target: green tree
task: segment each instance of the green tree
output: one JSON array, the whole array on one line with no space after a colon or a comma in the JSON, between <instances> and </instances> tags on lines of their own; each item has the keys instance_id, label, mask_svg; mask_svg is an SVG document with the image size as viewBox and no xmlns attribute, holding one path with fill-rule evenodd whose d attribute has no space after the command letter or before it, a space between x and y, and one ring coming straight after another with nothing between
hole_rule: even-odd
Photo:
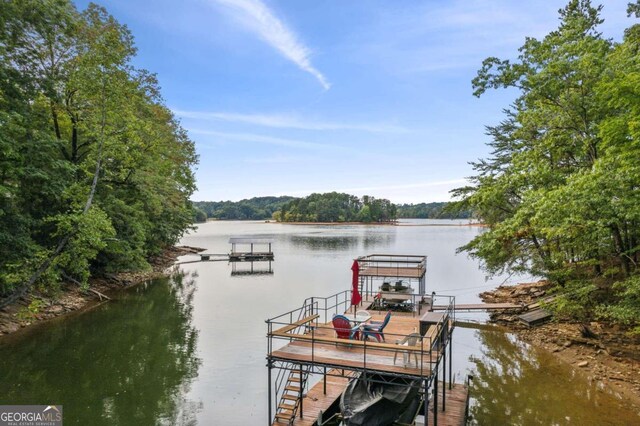
<instances>
[{"instance_id":1,"label":"green tree","mask_svg":"<svg viewBox=\"0 0 640 426\"><path fill-rule=\"evenodd\" d=\"M638 25L628 28L623 43L615 43L602 37L599 31L601 6L593 7L589 0L572 0L560 12L560 26L542 39L527 38L516 62L487 58L473 83L476 97L482 95L487 89L507 87L519 90L520 95L505 113L505 119L499 124L488 128L494 155L473 165L476 172L470 186L456 190L454 194L461 197L458 208L472 209L490 228L461 249L482 259L490 272L525 271L544 276L566 288L557 305L573 312L581 311L597 297L602 303L617 303L611 284L618 280L623 282L637 273L639 206L638 189L640 182L637 122L639 118ZM597 292L598 287L609 291Z\"/></svg>"},{"instance_id":2,"label":"green tree","mask_svg":"<svg viewBox=\"0 0 640 426\"><path fill-rule=\"evenodd\" d=\"M78 12L69 0L6 0L0 12L0 147L3 154L0 158L0 240L6 255L0 259L0 297L0 306L10 303L39 281L44 287L57 283L60 277L69 275L85 283L91 273L146 267L146 257L173 243L191 223L193 215L188 199L195 188L191 167L197 160L193 144L162 102L154 76L130 65L136 51L131 33L102 8L91 3L84 12Z\"/></svg>"}]
</instances>

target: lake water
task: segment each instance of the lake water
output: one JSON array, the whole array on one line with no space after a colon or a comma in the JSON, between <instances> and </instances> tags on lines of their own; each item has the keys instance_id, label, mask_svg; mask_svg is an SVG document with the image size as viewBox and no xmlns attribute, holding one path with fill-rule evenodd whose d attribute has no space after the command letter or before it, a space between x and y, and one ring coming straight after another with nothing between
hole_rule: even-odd
<instances>
[{"instance_id":1,"label":"lake water","mask_svg":"<svg viewBox=\"0 0 640 426\"><path fill-rule=\"evenodd\" d=\"M255 235L274 239L275 260L271 266L273 275L232 275L232 265L224 262L181 263L171 277L148 283L118 294L117 300L80 314L58 319L0 339L0 404L63 404L66 425L262 425L267 423L266 319L297 307L309 296L327 296L349 288L353 258L371 253L427 254L427 291L457 296L457 304L478 301L477 293L505 282L515 283L523 277L497 277L487 281L477 262L455 251L483 230L472 226L448 226L467 222L417 220L404 222L402 226L355 226L289 225L258 222L211 222L200 225L196 231L182 239L182 244L205 248L208 253L228 253L230 236ZM459 382L471 371L475 376L472 392L475 402L472 411L478 424L603 425L640 424L640 417L619 400L593 386L570 367L498 330L457 327L453 335L454 373ZM255 263L255 268L267 269L267 263ZM184 255L182 262L198 258ZM480 314L466 316L483 320Z\"/></svg>"}]
</instances>

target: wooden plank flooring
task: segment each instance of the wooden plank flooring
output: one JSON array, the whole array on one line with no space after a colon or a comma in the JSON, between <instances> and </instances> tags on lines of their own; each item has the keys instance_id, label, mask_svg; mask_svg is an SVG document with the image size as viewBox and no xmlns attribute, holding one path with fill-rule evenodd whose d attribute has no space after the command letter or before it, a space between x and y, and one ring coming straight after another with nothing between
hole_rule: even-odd
<instances>
[{"instance_id":1,"label":"wooden plank flooring","mask_svg":"<svg viewBox=\"0 0 640 426\"><path fill-rule=\"evenodd\" d=\"M447 384L446 393L446 402L445 406L446 410L442 412L442 384L440 381L438 392L438 426L460 426L464 424L464 418L468 389L464 386L456 383L450 391ZM431 397L430 401L429 418L428 425L434 425L433 401Z\"/></svg>"},{"instance_id":2,"label":"wooden plank flooring","mask_svg":"<svg viewBox=\"0 0 640 426\"><path fill-rule=\"evenodd\" d=\"M524 307L522 305L510 303L481 303L477 304L456 304L454 308L455 311L462 311L485 310L496 310L517 309L521 309ZM442 305L436 305L431 309L434 311L440 311L448 309L448 306Z\"/></svg>"},{"instance_id":3,"label":"wooden plank flooring","mask_svg":"<svg viewBox=\"0 0 640 426\"><path fill-rule=\"evenodd\" d=\"M389 350L366 348L366 369L384 373L397 373L415 376L426 376L431 374L431 363L436 361L438 354L434 350L429 358L429 352L425 351L423 357L418 352L418 362L412 355L410 364L404 365L402 346L395 346L396 341L411 333L417 332L419 328L419 319L416 317L392 314L391 320L385 329L386 342L392 346ZM356 368L360 369L365 368L365 348L360 344L349 345L349 339L339 339L346 344L337 344L330 342L315 342L312 349L311 341L293 340L281 348L272 352L270 356L281 360L325 365L335 367ZM315 324L314 337L319 338L325 337L333 340L334 334L331 322L326 324ZM372 319L381 321L386 313L371 311ZM429 346L429 341L425 341L425 345ZM397 351L397 360L393 361ZM295 334L291 337L295 340ZM305 337L311 335L307 333Z\"/></svg>"},{"instance_id":4,"label":"wooden plank flooring","mask_svg":"<svg viewBox=\"0 0 640 426\"><path fill-rule=\"evenodd\" d=\"M323 381L321 380L310 389L304 398L303 407L303 418L297 416L293 424L295 426L311 426L316 421L320 411L324 411L342 394L348 383L349 378L331 376L327 375L327 391L326 396L323 391ZM462 426L464 423L464 418L468 389L464 386L460 384L455 384L451 390L446 389L446 410L442 412L442 394L439 393L438 404L438 426ZM434 425L433 410L433 400L431 400L429 414L429 425ZM442 384L440 383L439 391L442 389ZM274 425L280 425L280 423L274 423ZM336 373L337 369L332 372Z\"/></svg>"},{"instance_id":5,"label":"wooden plank flooring","mask_svg":"<svg viewBox=\"0 0 640 426\"><path fill-rule=\"evenodd\" d=\"M431 366L428 358L424 359L420 369L420 356L417 363L411 356L411 363L404 366L402 353L400 350L394 365L394 352L371 350L367 351L365 365L364 349L355 347L351 348L322 343L317 343L312 347L311 343L295 341L276 351L272 351L272 357L288 361L305 362L336 367L365 369L382 373L397 373L415 376L425 376L431 373ZM437 354L433 353L434 361Z\"/></svg>"},{"instance_id":6,"label":"wooden plank flooring","mask_svg":"<svg viewBox=\"0 0 640 426\"><path fill-rule=\"evenodd\" d=\"M323 381L322 379L308 391L303 401L303 419L297 416L293 424L295 426L311 426L316 421L320 410L325 411L342 393L346 387L349 379L345 377L327 376L326 394L324 394ZM330 372L337 374L337 370Z\"/></svg>"}]
</instances>

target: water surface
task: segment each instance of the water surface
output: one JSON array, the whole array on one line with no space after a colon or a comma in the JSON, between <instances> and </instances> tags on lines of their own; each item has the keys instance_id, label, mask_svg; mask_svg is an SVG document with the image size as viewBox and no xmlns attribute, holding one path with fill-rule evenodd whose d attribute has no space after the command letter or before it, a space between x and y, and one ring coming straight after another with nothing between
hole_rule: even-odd
<instances>
[{"instance_id":1,"label":"water surface","mask_svg":"<svg viewBox=\"0 0 640 426\"><path fill-rule=\"evenodd\" d=\"M157 280L118 295L116 300L87 312L51 322L0 340L0 404L64 404L65 424L126 425L182 424L187 425L252 425L267 423L266 319L299 306L309 296L327 296L349 288L353 258L372 253L427 254L427 291L456 295L458 303L476 302L478 293L504 282L517 282L518 277L486 279L477 262L464 255L455 252L483 229L469 226L328 226L271 224L260 222L211 222L199 226L196 232L183 238L181 243L204 248L210 253L228 253L230 236L255 235L274 239L275 260L271 266L272 274L232 275L233 267L226 262L181 263L171 278ZM454 334L454 373L461 382L471 370L476 376L472 390L476 403L471 411L479 424L640 424L640 419L620 401L596 389L571 368L548 355L532 349L503 332L457 328ZM448 224L452 221L416 221L411 225ZM267 269L266 264L254 264L255 270ZM186 255L180 261L198 259Z\"/></svg>"}]
</instances>

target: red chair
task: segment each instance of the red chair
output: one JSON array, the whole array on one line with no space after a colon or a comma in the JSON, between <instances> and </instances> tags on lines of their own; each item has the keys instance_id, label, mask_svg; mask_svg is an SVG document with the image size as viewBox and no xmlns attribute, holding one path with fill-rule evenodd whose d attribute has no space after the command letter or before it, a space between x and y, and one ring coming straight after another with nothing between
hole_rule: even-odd
<instances>
[{"instance_id":1,"label":"red chair","mask_svg":"<svg viewBox=\"0 0 640 426\"><path fill-rule=\"evenodd\" d=\"M335 315L332 320L332 322L337 338L355 340L360 340L360 329L358 325L354 326L351 323L347 318L342 315Z\"/></svg>"}]
</instances>

